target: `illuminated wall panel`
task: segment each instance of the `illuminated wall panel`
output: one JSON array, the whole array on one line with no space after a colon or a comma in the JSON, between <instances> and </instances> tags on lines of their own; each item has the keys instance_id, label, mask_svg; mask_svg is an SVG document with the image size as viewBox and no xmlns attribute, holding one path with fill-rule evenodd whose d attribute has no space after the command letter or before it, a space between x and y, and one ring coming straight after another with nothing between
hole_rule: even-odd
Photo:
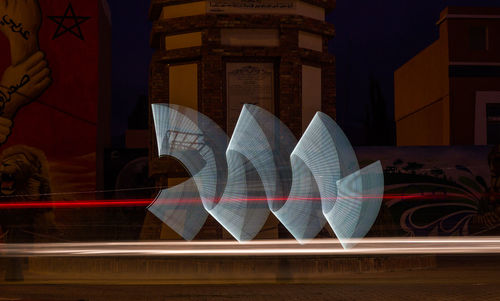
<instances>
[{"instance_id":1,"label":"illuminated wall panel","mask_svg":"<svg viewBox=\"0 0 500 301\"><path fill-rule=\"evenodd\" d=\"M316 112L321 111L322 87L322 74L321 68L311 66L307 65L303 65L302 68L302 130L305 131L305 130L314 116Z\"/></svg>"},{"instance_id":2,"label":"illuminated wall panel","mask_svg":"<svg viewBox=\"0 0 500 301\"><path fill-rule=\"evenodd\" d=\"M163 7L160 19L168 19L188 16L199 15L206 13L206 1L200 1L199 2L195 2L183 4L175 5L171 5Z\"/></svg>"},{"instance_id":3,"label":"illuminated wall panel","mask_svg":"<svg viewBox=\"0 0 500 301\"><path fill-rule=\"evenodd\" d=\"M323 39L321 35L313 34L308 32L300 31L299 32L299 46L300 48L304 48L321 52L323 51Z\"/></svg>"},{"instance_id":4,"label":"illuminated wall panel","mask_svg":"<svg viewBox=\"0 0 500 301\"><path fill-rule=\"evenodd\" d=\"M192 32L194 33L189 33L176 35L168 36L165 37L165 46L166 50L170 50L184 48L200 46L202 45L202 33L200 32Z\"/></svg>"},{"instance_id":5,"label":"illuminated wall panel","mask_svg":"<svg viewBox=\"0 0 500 301\"><path fill-rule=\"evenodd\" d=\"M169 67L169 99L170 103L185 106L197 110L198 106L198 64L186 64L184 65L173 65Z\"/></svg>"}]
</instances>

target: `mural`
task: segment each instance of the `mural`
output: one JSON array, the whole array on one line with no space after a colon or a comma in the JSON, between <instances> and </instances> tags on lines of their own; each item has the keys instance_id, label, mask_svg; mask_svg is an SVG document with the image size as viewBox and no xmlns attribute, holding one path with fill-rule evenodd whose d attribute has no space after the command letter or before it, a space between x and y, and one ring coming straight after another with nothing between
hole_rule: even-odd
<instances>
[{"instance_id":1,"label":"mural","mask_svg":"<svg viewBox=\"0 0 500 301\"><path fill-rule=\"evenodd\" d=\"M69 0L26 0L8 1L0 1L0 50L0 150L1 154L0 181L0 199L14 202L22 198L37 201L52 199L63 200L93 199L95 195L77 193L96 191L96 165L98 100L101 87L99 82L100 54L99 27L98 16L101 10L101 1ZM59 214L53 210L28 209L16 215L28 216L23 220L13 220L6 217L14 215L6 210L0 211L0 225L4 234L16 228L27 235L18 234L5 238L12 241L43 240L44 228L58 229L55 224L64 225L75 221L75 216Z\"/></svg>"},{"instance_id":2,"label":"mural","mask_svg":"<svg viewBox=\"0 0 500 301\"><path fill-rule=\"evenodd\" d=\"M363 147L355 149L361 161L370 162L371 158L380 158L384 167L385 183L385 192L384 207L386 214L391 216L393 224L392 235L425 236L483 235L491 235L498 232L500 225L500 205L498 200L500 165L500 155L499 148L476 146L465 147L456 146L452 147Z\"/></svg>"},{"instance_id":3,"label":"mural","mask_svg":"<svg viewBox=\"0 0 500 301\"><path fill-rule=\"evenodd\" d=\"M0 83L0 114L1 118L0 127L0 143L5 143L11 132L14 117L20 108L30 103L44 92L51 83L50 70L47 62L44 58L45 54L39 50L38 34L42 21L40 8L37 1L33 0L29 1L5 1L5 5L0 5L0 30L8 40L11 52L10 66L4 70Z\"/></svg>"}]
</instances>

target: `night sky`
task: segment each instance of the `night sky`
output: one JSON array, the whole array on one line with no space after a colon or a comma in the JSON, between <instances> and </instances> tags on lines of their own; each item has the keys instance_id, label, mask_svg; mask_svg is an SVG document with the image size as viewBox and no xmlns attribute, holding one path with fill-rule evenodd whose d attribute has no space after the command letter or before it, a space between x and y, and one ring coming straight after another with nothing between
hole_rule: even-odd
<instances>
[{"instance_id":1,"label":"night sky","mask_svg":"<svg viewBox=\"0 0 500 301\"><path fill-rule=\"evenodd\" d=\"M337 0L337 9L327 16L327 20L335 25L337 34L335 39L331 41L330 51L335 54L337 61L337 120L355 146L366 144L367 138L363 127L370 110L370 83L378 82L387 106L386 111L389 119L393 121L393 75L394 71L438 38L438 29L436 25L441 10L448 5L487 6L500 6L500 0L446 0ZM118 0L108 0L111 7L113 31L113 89L112 132L116 146L120 146L119 136L123 135L127 127L128 116L134 108L139 97L147 94L149 64L152 52L149 46L149 39L151 24L148 19L149 0L128 1Z\"/></svg>"}]
</instances>

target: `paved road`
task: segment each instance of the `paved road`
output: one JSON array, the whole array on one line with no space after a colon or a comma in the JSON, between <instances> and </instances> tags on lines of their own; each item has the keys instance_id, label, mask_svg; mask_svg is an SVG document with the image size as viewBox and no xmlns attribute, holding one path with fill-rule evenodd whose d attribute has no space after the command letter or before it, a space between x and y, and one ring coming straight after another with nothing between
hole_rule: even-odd
<instances>
[{"instance_id":1,"label":"paved road","mask_svg":"<svg viewBox=\"0 0 500 301\"><path fill-rule=\"evenodd\" d=\"M500 260L496 257L469 258L465 257L454 257L439 261L437 269L413 271L353 274L343 274L322 283L316 282L307 283L259 283L259 281L252 283L227 284L222 283L208 284L209 278L203 283L191 283L177 284L135 280L128 283L121 281L102 283L88 281L62 283L65 281L46 283L0 283L0 300L66 300L70 301L85 300L91 301L174 300L338 300L453 300L500 300Z\"/></svg>"},{"instance_id":2,"label":"paved road","mask_svg":"<svg viewBox=\"0 0 500 301\"><path fill-rule=\"evenodd\" d=\"M151 300L285 300L289 301L296 300L416 300L448 300L452 301L465 300L500 300L500 288L498 284L485 283L467 284L424 284L418 283L397 285L389 283L377 284L276 284L242 285L161 285L123 286L119 285L107 286L68 285L16 286L1 287L0 300L6 300L20 298L27 300L84 300L101 301L118 300L122 301Z\"/></svg>"}]
</instances>

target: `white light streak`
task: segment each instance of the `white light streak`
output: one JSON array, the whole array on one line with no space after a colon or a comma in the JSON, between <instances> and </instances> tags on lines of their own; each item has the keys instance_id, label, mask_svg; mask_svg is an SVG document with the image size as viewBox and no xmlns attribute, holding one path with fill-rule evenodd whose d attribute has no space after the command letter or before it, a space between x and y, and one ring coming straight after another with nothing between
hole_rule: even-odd
<instances>
[{"instance_id":1,"label":"white light streak","mask_svg":"<svg viewBox=\"0 0 500 301\"><path fill-rule=\"evenodd\" d=\"M387 255L410 254L496 254L500 253L500 237L471 237L455 238L367 238L356 241L357 247L350 249L344 249L337 239L315 239L304 245L299 244L296 240L273 240L253 241L242 244L235 241L161 242L107 242L85 243L52 243L18 244L0 244L0 257L87 257L112 256L121 257L126 256L130 257L137 256L164 256L168 257L183 256L272 256L317 255L349 256L356 255Z\"/></svg>"}]
</instances>

